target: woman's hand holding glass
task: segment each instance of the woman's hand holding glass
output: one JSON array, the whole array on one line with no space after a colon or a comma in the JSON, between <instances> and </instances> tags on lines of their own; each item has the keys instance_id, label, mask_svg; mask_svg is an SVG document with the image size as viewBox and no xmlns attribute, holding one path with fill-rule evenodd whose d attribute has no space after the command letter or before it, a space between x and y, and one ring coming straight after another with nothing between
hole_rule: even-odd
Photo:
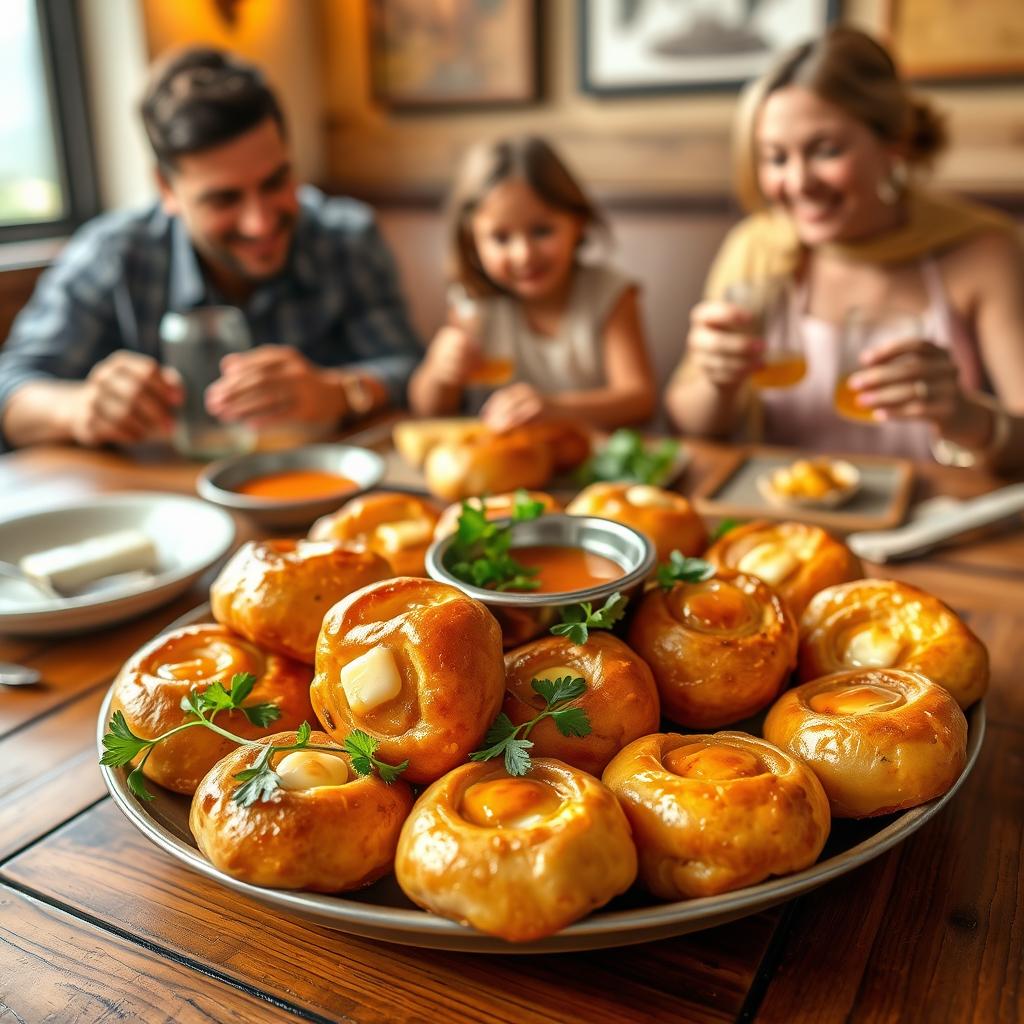
<instances>
[{"instance_id":1,"label":"woman's hand holding glass","mask_svg":"<svg viewBox=\"0 0 1024 1024\"><path fill-rule=\"evenodd\" d=\"M529 383L517 382L498 389L491 394L482 406L480 414L482 421L492 430L501 433L530 422L542 419L551 411L547 399Z\"/></svg>"},{"instance_id":2,"label":"woman's hand holding glass","mask_svg":"<svg viewBox=\"0 0 1024 1024\"><path fill-rule=\"evenodd\" d=\"M692 309L687 344L688 362L716 387L723 390L736 390L761 364L765 347L761 332L761 318L737 304L724 301L711 300L702 302Z\"/></svg>"},{"instance_id":3,"label":"woman's hand holding glass","mask_svg":"<svg viewBox=\"0 0 1024 1024\"><path fill-rule=\"evenodd\" d=\"M864 351L859 358L860 367L849 376L848 384L856 395L856 402L873 420L925 419L940 426L955 425L963 416L969 402L960 386L958 371L947 350L921 337L907 337L878 344Z\"/></svg>"}]
</instances>

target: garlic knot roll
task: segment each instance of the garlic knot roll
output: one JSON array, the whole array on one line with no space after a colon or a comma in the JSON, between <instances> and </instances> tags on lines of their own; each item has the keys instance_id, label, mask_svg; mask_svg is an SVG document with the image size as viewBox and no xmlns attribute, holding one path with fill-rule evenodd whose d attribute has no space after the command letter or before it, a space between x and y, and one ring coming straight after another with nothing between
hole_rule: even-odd
<instances>
[{"instance_id":1,"label":"garlic knot roll","mask_svg":"<svg viewBox=\"0 0 1024 1024\"><path fill-rule=\"evenodd\" d=\"M618 797L630 821L638 851L640 880L659 898L674 900L715 895L760 882L769 876L796 872L816 862L831 829L828 801L819 781L800 761L766 741L737 731L706 735L657 734L641 738L624 748L606 768L602 780Z\"/></svg>"},{"instance_id":2,"label":"garlic knot roll","mask_svg":"<svg viewBox=\"0 0 1024 1024\"><path fill-rule=\"evenodd\" d=\"M370 585L342 600L325 616L317 648L316 671L310 694L316 713L328 733L341 743L352 729L361 729L379 741L378 758L392 764L410 761L405 777L410 783L429 783L465 760L477 748L499 710L504 693L504 667L500 627L486 607L452 586L421 578L399 577Z\"/></svg>"},{"instance_id":3,"label":"garlic knot roll","mask_svg":"<svg viewBox=\"0 0 1024 1024\"><path fill-rule=\"evenodd\" d=\"M697 728L716 727L735 722L755 713L777 697L795 663L798 635L794 619L780 596L754 576L723 570L710 579L695 583L676 583L669 591L659 587L647 592L635 614L629 630L629 644L651 667L660 693L663 714L679 724Z\"/></svg>"},{"instance_id":4,"label":"garlic knot roll","mask_svg":"<svg viewBox=\"0 0 1024 1024\"><path fill-rule=\"evenodd\" d=\"M764 737L804 761L814 771L826 789L834 817L861 818L887 814L921 804L945 793L959 777L966 762L967 724L963 713L949 692L918 673L894 669L862 669L832 674L804 684L784 694L771 708L764 723Z\"/></svg>"},{"instance_id":5,"label":"garlic knot roll","mask_svg":"<svg viewBox=\"0 0 1024 1024\"><path fill-rule=\"evenodd\" d=\"M438 780L421 796L402 829L395 865L396 880L409 898L430 911L512 942L528 942L553 934L626 890L636 878L636 855L626 817L612 793L594 777L553 759L534 759L528 775L511 778L500 760L462 765Z\"/></svg>"}]
</instances>

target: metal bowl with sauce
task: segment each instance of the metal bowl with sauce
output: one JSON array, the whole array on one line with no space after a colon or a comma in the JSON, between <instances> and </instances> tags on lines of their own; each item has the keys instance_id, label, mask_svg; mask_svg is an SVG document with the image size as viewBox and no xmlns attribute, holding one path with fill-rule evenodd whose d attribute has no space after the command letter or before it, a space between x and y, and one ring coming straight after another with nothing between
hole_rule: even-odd
<instances>
[{"instance_id":1,"label":"metal bowl with sauce","mask_svg":"<svg viewBox=\"0 0 1024 1024\"><path fill-rule=\"evenodd\" d=\"M516 646L540 635L559 619L559 608L582 602L591 602L596 608L617 591L628 597L638 593L654 566L656 556L653 543L641 533L625 525L596 517L549 514L533 520L515 523L512 527L512 554L516 549L541 546L578 548L616 563L622 571L622 576L579 589L553 592L521 591L498 591L474 586L454 576L445 564L447 553L455 538L453 534L435 541L426 552L427 573L432 579L453 585L486 605L500 622L505 647Z\"/></svg>"},{"instance_id":2,"label":"metal bowl with sauce","mask_svg":"<svg viewBox=\"0 0 1024 1024\"><path fill-rule=\"evenodd\" d=\"M385 467L383 459L372 450L341 444L315 444L287 450L258 452L226 459L210 464L198 477L196 487L198 494L210 502L249 516L260 526L272 529L307 528L315 519L334 511L350 498L377 485L383 476ZM336 474L349 480L353 486L340 486L337 492L311 496L283 497L255 497L240 492L239 488L256 479L274 475L302 471Z\"/></svg>"}]
</instances>

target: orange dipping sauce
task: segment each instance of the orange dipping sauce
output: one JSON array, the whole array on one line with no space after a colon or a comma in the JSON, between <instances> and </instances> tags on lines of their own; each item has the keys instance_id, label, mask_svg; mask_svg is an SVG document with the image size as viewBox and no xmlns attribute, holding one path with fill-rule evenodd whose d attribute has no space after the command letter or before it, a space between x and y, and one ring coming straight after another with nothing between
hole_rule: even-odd
<instances>
[{"instance_id":1,"label":"orange dipping sauce","mask_svg":"<svg viewBox=\"0 0 1024 1024\"><path fill-rule=\"evenodd\" d=\"M236 492L251 497L284 501L292 501L346 494L359 489L358 483L342 475L320 470L295 470L268 474L250 479L235 488Z\"/></svg>"},{"instance_id":2,"label":"orange dipping sauce","mask_svg":"<svg viewBox=\"0 0 1024 1024\"><path fill-rule=\"evenodd\" d=\"M577 547L540 545L513 548L510 553L523 566L538 569L539 573L534 577L540 584L532 593L558 593L581 590L617 579L625 575L623 568L612 560Z\"/></svg>"}]
</instances>

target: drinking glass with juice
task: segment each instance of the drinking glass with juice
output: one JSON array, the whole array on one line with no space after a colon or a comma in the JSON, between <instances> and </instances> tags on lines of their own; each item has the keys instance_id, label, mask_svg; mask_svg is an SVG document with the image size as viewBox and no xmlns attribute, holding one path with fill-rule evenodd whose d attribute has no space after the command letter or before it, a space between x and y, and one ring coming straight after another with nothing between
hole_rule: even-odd
<instances>
[{"instance_id":1,"label":"drinking glass with juice","mask_svg":"<svg viewBox=\"0 0 1024 1024\"><path fill-rule=\"evenodd\" d=\"M867 311L856 307L849 310L844 317L840 334L840 349L837 362L837 372L834 393L834 406L838 415L853 422L874 423L873 409L857 404L858 392L849 385L849 378L861 368L860 354L880 344L925 337L925 325L919 315L896 310Z\"/></svg>"},{"instance_id":2,"label":"drinking glass with juice","mask_svg":"<svg viewBox=\"0 0 1024 1024\"><path fill-rule=\"evenodd\" d=\"M449 305L455 321L464 330L478 343L479 356L466 381L467 386L481 392L488 392L511 382L515 375L515 362L510 354L491 351L483 326L478 304L461 288L452 288L449 293Z\"/></svg>"},{"instance_id":3,"label":"drinking glass with juice","mask_svg":"<svg viewBox=\"0 0 1024 1024\"><path fill-rule=\"evenodd\" d=\"M805 354L789 330L789 295L787 282L780 278L768 278L761 281L737 282L728 287L725 294L726 300L748 311L754 318L753 332L762 338L765 346L760 366L751 373L751 382L757 389L786 388L794 386L805 376L807 367Z\"/></svg>"}]
</instances>

